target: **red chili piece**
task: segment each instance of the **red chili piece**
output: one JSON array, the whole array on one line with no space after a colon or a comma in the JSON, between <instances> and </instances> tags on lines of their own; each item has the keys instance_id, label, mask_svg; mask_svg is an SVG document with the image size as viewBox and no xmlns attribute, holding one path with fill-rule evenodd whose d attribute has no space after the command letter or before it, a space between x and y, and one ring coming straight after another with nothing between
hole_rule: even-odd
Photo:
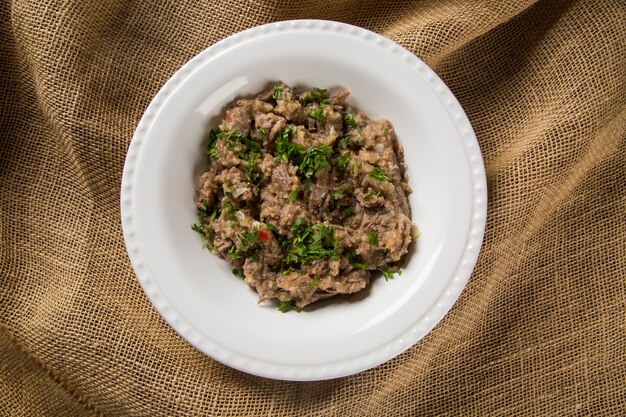
<instances>
[{"instance_id":1,"label":"red chili piece","mask_svg":"<svg viewBox=\"0 0 626 417\"><path fill-rule=\"evenodd\" d=\"M268 242L270 237L269 236L268 232L264 230L260 230L258 234L260 239L264 241L264 242Z\"/></svg>"}]
</instances>

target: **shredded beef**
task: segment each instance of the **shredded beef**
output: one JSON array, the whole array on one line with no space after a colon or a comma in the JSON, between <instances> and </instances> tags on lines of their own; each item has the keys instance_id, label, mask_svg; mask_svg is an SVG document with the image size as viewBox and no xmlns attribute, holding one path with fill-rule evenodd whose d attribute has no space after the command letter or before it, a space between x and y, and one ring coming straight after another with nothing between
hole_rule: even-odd
<instances>
[{"instance_id":1,"label":"shredded beef","mask_svg":"<svg viewBox=\"0 0 626 417\"><path fill-rule=\"evenodd\" d=\"M386 278L399 269L416 235L416 228L411 222L407 196L412 191L408 185L403 151L389 120L373 120L345 104L350 92L342 88L333 90L311 89L297 91L282 83L277 83L274 88L260 93L254 98L237 100L227 107L222 124L210 132L208 150L210 167L198 180L196 201L200 222L194 229L202 234L208 249L228 262L259 295L259 302L273 299L297 309L319 300L339 294L352 294L365 288L375 273L382 270Z\"/></svg>"}]
</instances>

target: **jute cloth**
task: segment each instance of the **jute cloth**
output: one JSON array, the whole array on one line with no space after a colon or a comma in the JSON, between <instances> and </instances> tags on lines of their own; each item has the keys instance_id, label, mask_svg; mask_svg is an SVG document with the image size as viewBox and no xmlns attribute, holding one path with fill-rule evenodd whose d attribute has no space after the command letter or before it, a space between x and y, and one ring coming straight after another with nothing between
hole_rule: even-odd
<instances>
[{"instance_id":1,"label":"jute cloth","mask_svg":"<svg viewBox=\"0 0 626 417\"><path fill-rule=\"evenodd\" d=\"M549 1L439 0L413 2L309 1L49 1L4 1L0 17L0 134L0 416L20 416L101 414L115 416L226 415L239 416L626 415L625 309L626 282L626 4L620 0ZM489 189L489 211L484 245L471 280L453 310L425 339L392 361L367 372L337 380L308 383L281 382L250 376L223 366L192 348L166 325L144 295L127 259L119 219L119 185L126 151L139 118L154 94L172 73L195 54L225 36L258 24L293 18L333 19L359 25L390 37L418 55L439 73L462 103L476 131L485 159Z\"/></svg>"}]
</instances>

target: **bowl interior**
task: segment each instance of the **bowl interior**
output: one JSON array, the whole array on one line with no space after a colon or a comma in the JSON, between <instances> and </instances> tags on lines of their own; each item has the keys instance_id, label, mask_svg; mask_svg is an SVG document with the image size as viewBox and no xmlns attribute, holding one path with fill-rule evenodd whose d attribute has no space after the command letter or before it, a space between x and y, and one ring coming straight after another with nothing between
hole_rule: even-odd
<instances>
[{"instance_id":1,"label":"bowl interior","mask_svg":"<svg viewBox=\"0 0 626 417\"><path fill-rule=\"evenodd\" d=\"M201 339L192 342L210 355L216 345L228 351L262 362L297 366L328 364L367 354L397 338L423 316L452 280L466 243L470 223L472 194L467 155L459 143L462 139L441 96L416 69L421 61L347 34L291 31L287 30L239 42L234 46L217 48L210 54L194 59L181 70L184 74L176 84L168 83L169 92L150 122L136 164L132 194L135 235L142 250L143 267L160 289L158 294L148 294L157 305L159 297L184 320L178 326L189 326L212 342L207 344ZM413 194L409 198L413 220L422 234L402 275L388 282L381 278L375 280L364 294L348 300L338 299L301 313L282 314L271 305L257 305L257 295L232 274L226 262L203 249L201 238L189 228L196 220L194 197L196 180L205 166L206 133L219 122L226 104L238 97L253 95L279 79L288 84L329 88L341 86L352 91L348 103L374 118L388 118L393 124L404 150ZM406 348L404 341L399 340L399 350ZM319 48L331 43L333 48Z\"/></svg>"}]
</instances>

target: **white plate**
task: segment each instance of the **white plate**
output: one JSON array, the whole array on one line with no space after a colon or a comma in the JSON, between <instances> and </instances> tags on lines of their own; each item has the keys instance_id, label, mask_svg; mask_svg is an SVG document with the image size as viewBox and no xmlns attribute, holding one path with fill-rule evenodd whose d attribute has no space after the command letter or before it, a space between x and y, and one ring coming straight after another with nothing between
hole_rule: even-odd
<instances>
[{"instance_id":1,"label":"white plate","mask_svg":"<svg viewBox=\"0 0 626 417\"><path fill-rule=\"evenodd\" d=\"M471 125L456 99L435 73L409 51L373 32L336 22L303 20L262 25L228 37L198 54L172 76L153 99L137 127L126 158L121 189L121 213L124 238L134 270L149 299L172 328L199 350L234 369L266 377L289 380L323 380L353 374L381 364L401 353L425 336L452 307L470 276L481 246L486 217L486 182L481 153ZM202 171L205 155L204 134L219 121L225 105L237 97L256 93L277 79L289 84L325 87L344 86L352 92L349 103L374 118L389 118L405 150L413 194L409 197L413 220L423 232L403 274L390 282L377 278L365 296L357 296L349 302L338 300L307 312L282 314L270 306L257 305L257 295L231 273L227 263L203 249L200 237L189 228L197 219L193 202L196 178Z\"/></svg>"}]
</instances>

